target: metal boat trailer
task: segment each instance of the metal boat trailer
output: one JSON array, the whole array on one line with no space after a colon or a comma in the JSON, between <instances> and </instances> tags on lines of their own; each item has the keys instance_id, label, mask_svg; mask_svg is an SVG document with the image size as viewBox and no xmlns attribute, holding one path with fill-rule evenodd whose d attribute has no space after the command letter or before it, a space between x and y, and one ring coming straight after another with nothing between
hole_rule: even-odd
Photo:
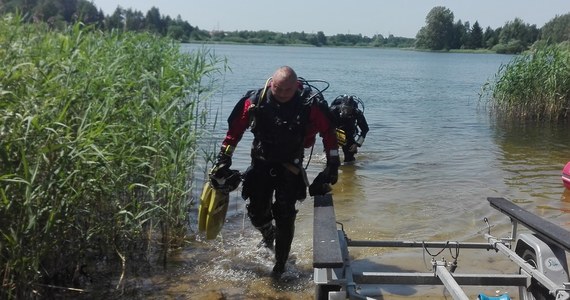
<instances>
[{"instance_id":1,"label":"metal boat trailer","mask_svg":"<svg viewBox=\"0 0 570 300\"><path fill-rule=\"evenodd\" d=\"M486 243L391 241L361 241L349 239L340 224L336 222L332 196L328 194L314 198L313 253L314 281L316 286L315 299L376 299L372 296L378 296L382 299L381 295L366 295L366 289L361 289L361 285L443 285L454 299L469 299L466 293L461 286L491 286L518 287L519 299L526 300L543 299L570 300L570 284L566 254L570 251L570 232L533 214L503 198L487 198L491 206L510 218L512 227L511 236L506 238L498 238L492 235L487 219L488 231L485 235ZM423 248L427 247L492 250L502 253L519 267L518 274L464 274L454 273L456 262L432 259L433 273L407 272L357 272L352 269L348 247L412 247ZM508 294L503 297L492 297L478 296L479 299L510 299ZM528 232L517 234L519 224L526 227Z\"/></svg>"}]
</instances>

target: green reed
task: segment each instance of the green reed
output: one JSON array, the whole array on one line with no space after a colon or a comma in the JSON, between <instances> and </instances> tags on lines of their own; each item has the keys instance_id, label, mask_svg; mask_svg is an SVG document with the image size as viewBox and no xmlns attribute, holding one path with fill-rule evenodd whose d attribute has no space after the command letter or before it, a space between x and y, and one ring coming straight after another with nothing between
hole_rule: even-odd
<instances>
[{"instance_id":1,"label":"green reed","mask_svg":"<svg viewBox=\"0 0 570 300\"><path fill-rule=\"evenodd\" d=\"M0 181L0 263L2 283L0 299L42 297L50 293L53 287L84 287L85 267L100 259L116 258L123 271L132 263L136 253L171 249L181 245L188 232L188 211L192 204L193 168L200 150L199 140L207 128L208 97L215 89L217 79L223 72L220 59L206 50L181 54L178 43L149 34L103 33L77 23L63 32L52 31L45 25L24 24L18 16L4 16L0 22Z\"/></svg>"},{"instance_id":2,"label":"green reed","mask_svg":"<svg viewBox=\"0 0 570 300\"><path fill-rule=\"evenodd\" d=\"M563 45L552 45L541 47L530 53L517 56L509 63L501 66L493 81L485 83L481 97L487 96L487 106L493 114L509 119L551 121L568 120L570 108L570 47Z\"/></svg>"}]
</instances>

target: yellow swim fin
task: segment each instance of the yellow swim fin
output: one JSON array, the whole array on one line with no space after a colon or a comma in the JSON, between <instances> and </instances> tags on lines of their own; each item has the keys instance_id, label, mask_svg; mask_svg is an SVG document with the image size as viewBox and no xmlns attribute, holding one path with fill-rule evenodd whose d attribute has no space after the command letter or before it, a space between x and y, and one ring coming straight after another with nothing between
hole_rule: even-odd
<instances>
[{"instance_id":1,"label":"yellow swim fin","mask_svg":"<svg viewBox=\"0 0 570 300\"><path fill-rule=\"evenodd\" d=\"M224 225L229 204L229 193L224 192L217 190L213 190L213 191L207 217L206 224L206 239L214 239L219 233Z\"/></svg>"},{"instance_id":2,"label":"yellow swim fin","mask_svg":"<svg viewBox=\"0 0 570 300\"><path fill-rule=\"evenodd\" d=\"M223 227L229 204L229 193L224 192L214 189L208 181L204 185L200 200L200 203L198 215L198 228L200 232L206 232L206 240L215 239Z\"/></svg>"},{"instance_id":3,"label":"yellow swim fin","mask_svg":"<svg viewBox=\"0 0 570 300\"><path fill-rule=\"evenodd\" d=\"M342 147L342 146L346 145L346 135L345 131L339 128L336 128L336 133L338 144L338 145Z\"/></svg>"},{"instance_id":4,"label":"yellow swim fin","mask_svg":"<svg viewBox=\"0 0 570 300\"><path fill-rule=\"evenodd\" d=\"M208 213L212 196L214 190L208 181L206 181L203 187L202 193L200 199L199 209L198 214L198 230L202 232L202 231L206 231L206 225Z\"/></svg>"}]
</instances>

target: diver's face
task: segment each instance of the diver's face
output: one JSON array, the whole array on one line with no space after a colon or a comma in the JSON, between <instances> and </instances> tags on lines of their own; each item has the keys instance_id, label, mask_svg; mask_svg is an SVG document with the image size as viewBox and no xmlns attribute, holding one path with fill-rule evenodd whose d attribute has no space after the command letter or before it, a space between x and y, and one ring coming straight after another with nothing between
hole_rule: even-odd
<instances>
[{"instance_id":1,"label":"diver's face","mask_svg":"<svg viewBox=\"0 0 570 300\"><path fill-rule=\"evenodd\" d=\"M272 84L270 88L272 93L273 98L278 102L283 103L290 101L294 96L297 90L297 82L293 80L283 80L277 79L272 82Z\"/></svg>"},{"instance_id":2,"label":"diver's face","mask_svg":"<svg viewBox=\"0 0 570 300\"><path fill-rule=\"evenodd\" d=\"M352 118L354 112L352 108L347 106L342 106L340 110L340 117L343 118Z\"/></svg>"}]
</instances>

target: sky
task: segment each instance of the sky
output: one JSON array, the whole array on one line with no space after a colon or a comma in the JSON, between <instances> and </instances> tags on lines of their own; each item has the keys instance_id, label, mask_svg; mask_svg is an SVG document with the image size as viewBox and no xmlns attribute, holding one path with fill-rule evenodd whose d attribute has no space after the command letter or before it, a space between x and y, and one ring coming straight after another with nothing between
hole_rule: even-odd
<instances>
[{"instance_id":1,"label":"sky","mask_svg":"<svg viewBox=\"0 0 570 300\"><path fill-rule=\"evenodd\" d=\"M421 27L426 25L425 18L433 7L444 6L454 14L454 21L470 22L472 26L477 20L483 29L489 27L495 29L518 17L525 23L541 27L556 16L570 13L570 0L390 0L299 0L277 1L245 0L92 0L95 6L103 11L105 15L110 15L119 7L141 11L145 14L152 6L157 7L162 15L174 18L180 17L192 26L205 30L239 31L244 30L254 31L265 30L284 33L292 32L316 33L321 30L327 37L338 34L360 34L371 37L377 34L414 38Z\"/></svg>"}]
</instances>

